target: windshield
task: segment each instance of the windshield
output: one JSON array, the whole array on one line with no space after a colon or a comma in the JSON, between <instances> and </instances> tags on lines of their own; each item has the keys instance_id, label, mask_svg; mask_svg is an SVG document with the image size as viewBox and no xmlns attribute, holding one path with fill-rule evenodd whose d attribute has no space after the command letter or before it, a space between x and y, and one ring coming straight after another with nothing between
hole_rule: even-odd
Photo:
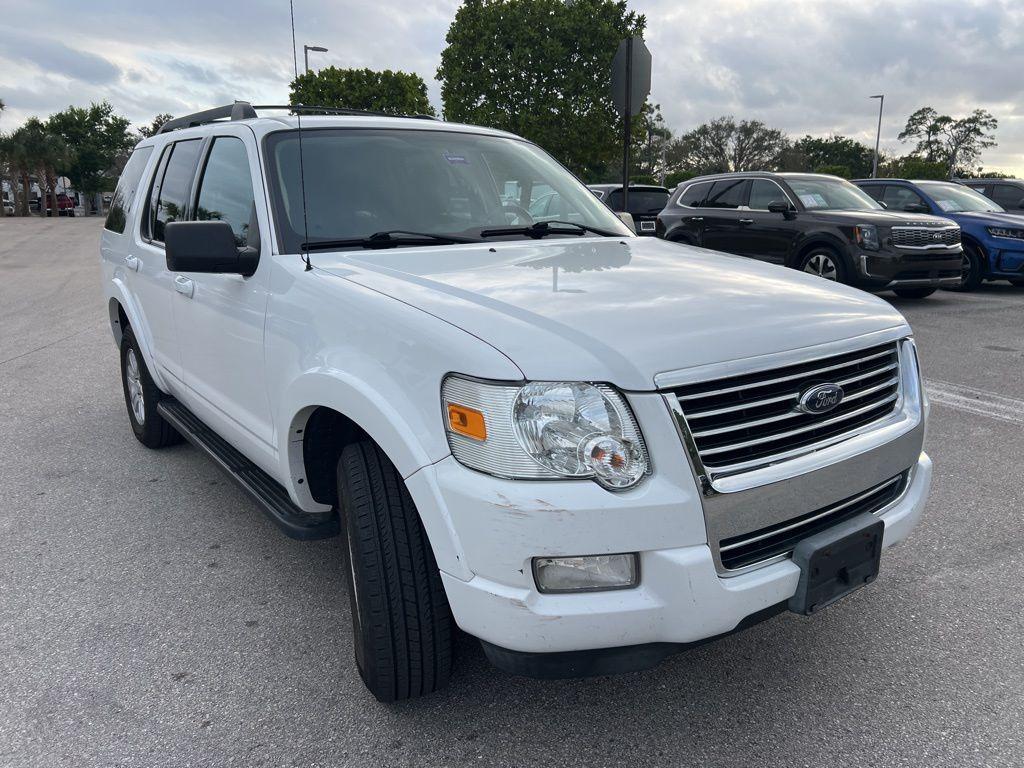
<instances>
[{"instance_id":1,"label":"windshield","mask_svg":"<svg viewBox=\"0 0 1024 768\"><path fill-rule=\"evenodd\" d=\"M653 214L660 213L665 207L669 198L669 190L647 189L636 189L630 188L628 196L628 212L632 214ZM621 189L611 191L607 201L609 206L616 211L622 211L623 193Z\"/></svg>"},{"instance_id":2,"label":"windshield","mask_svg":"<svg viewBox=\"0 0 1024 768\"><path fill-rule=\"evenodd\" d=\"M964 186L955 184L936 182L921 182L919 185L924 192L931 196L937 206L944 212L950 213L967 212L1004 212L1003 208L988 198Z\"/></svg>"},{"instance_id":3,"label":"windshield","mask_svg":"<svg viewBox=\"0 0 1024 768\"><path fill-rule=\"evenodd\" d=\"M275 213L284 252L299 252L302 243L366 238L375 233L397 230L463 238L479 238L481 231L554 220L574 223L631 237L632 232L569 172L536 146L520 140L459 132L415 129L310 129L302 133L302 172L305 182L306 217L304 222L297 131L270 133L265 141ZM529 236L518 232L507 237L522 238Z\"/></svg>"},{"instance_id":4,"label":"windshield","mask_svg":"<svg viewBox=\"0 0 1024 768\"><path fill-rule=\"evenodd\" d=\"M807 210L882 210L882 206L853 184L842 179L820 178L813 179L799 178L785 178L789 185Z\"/></svg>"}]
</instances>

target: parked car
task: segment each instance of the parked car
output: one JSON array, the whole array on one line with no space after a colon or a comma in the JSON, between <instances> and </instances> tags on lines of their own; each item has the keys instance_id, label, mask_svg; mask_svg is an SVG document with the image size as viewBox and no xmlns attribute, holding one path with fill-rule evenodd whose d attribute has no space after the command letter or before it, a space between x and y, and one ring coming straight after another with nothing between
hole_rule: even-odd
<instances>
[{"instance_id":1,"label":"parked car","mask_svg":"<svg viewBox=\"0 0 1024 768\"><path fill-rule=\"evenodd\" d=\"M960 183L985 196L1001 207L1005 213L1019 217L1024 216L1024 180L1020 179L960 179Z\"/></svg>"},{"instance_id":2,"label":"parked car","mask_svg":"<svg viewBox=\"0 0 1024 768\"><path fill-rule=\"evenodd\" d=\"M854 182L875 199L885 203L890 210L914 213L934 213L955 221L962 229L963 247L961 278L955 288L970 290L977 288L983 280L1005 279L1017 286L1024 286L1024 225L1019 218L1007 214L998 204L966 186L954 182L893 179L865 179Z\"/></svg>"},{"instance_id":3,"label":"parked car","mask_svg":"<svg viewBox=\"0 0 1024 768\"><path fill-rule=\"evenodd\" d=\"M695 178L679 186L658 218L658 235L668 240L744 256L790 267L831 280L871 290L890 290L904 298L924 298L941 286L959 284L962 253L959 226L947 219L889 212L849 182L834 176L813 174L765 173L734 173Z\"/></svg>"},{"instance_id":4,"label":"parked car","mask_svg":"<svg viewBox=\"0 0 1024 768\"><path fill-rule=\"evenodd\" d=\"M317 116L295 117L260 117L247 103L172 120L135 148L118 183L100 242L103 283L131 431L149 449L188 438L228 473L286 534L303 540L341 535L357 668L375 697L387 701L427 694L448 681L455 625L481 640L489 660L506 671L548 678L642 669L694 643L734 631L787 609L809 615L875 578L883 549L908 537L927 499L932 465L922 448L927 410L911 328L890 304L857 290L762 264L636 236L568 171L535 145L506 133L478 127L376 115ZM500 199L509 181L524 190L542 182L559 194L573 223L536 222L520 204Z\"/></svg>"},{"instance_id":5,"label":"parked car","mask_svg":"<svg viewBox=\"0 0 1024 768\"><path fill-rule=\"evenodd\" d=\"M634 220L637 234L651 236L656 235L656 224L657 216L665 206L670 196L670 190L662 186L638 184L630 184L627 198L628 210L623 205L623 188L621 184L593 184L588 188L615 212L629 212Z\"/></svg>"},{"instance_id":6,"label":"parked car","mask_svg":"<svg viewBox=\"0 0 1024 768\"><path fill-rule=\"evenodd\" d=\"M75 205L73 200L67 195L63 193L58 193L57 198L58 216L75 217ZM46 216L53 216L50 197L46 195Z\"/></svg>"}]
</instances>

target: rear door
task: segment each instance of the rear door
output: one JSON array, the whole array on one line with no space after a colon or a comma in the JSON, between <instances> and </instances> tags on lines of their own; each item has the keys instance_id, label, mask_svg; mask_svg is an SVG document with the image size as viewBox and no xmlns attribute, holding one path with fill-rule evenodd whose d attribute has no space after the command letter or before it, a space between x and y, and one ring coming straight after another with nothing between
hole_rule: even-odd
<instances>
[{"instance_id":1,"label":"rear door","mask_svg":"<svg viewBox=\"0 0 1024 768\"><path fill-rule=\"evenodd\" d=\"M666 233L666 236L673 240L690 243L694 245L701 245L704 224L703 207L704 202L714 183L708 181L692 183L686 186L676 201L670 208L666 208L663 213L667 224L673 219L677 219L679 223Z\"/></svg>"},{"instance_id":2,"label":"rear door","mask_svg":"<svg viewBox=\"0 0 1024 768\"><path fill-rule=\"evenodd\" d=\"M744 178L729 178L715 181L703 205L703 231L701 245L707 248L737 254L741 253L742 241L740 234L741 228L750 225L740 222L741 218L748 218L745 211L741 211L745 204L751 180Z\"/></svg>"},{"instance_id":3,"label":"rear door","mask_svg":"<svg viewBox=\"0 0 1024 768\"><path fill-rule=\"evenodd\" d=\"M185 218L192 182L203 141L196 138L174 142L165 147L151 185L142 220L137 248L139 261L136 281L140 312L150 334L154 363L165 373L169 375L168 384L176 395L182 382L181 353L173 316L175 291L174 276L167 268L163 242L165 224Z\"/></svg>"}]
</instances>

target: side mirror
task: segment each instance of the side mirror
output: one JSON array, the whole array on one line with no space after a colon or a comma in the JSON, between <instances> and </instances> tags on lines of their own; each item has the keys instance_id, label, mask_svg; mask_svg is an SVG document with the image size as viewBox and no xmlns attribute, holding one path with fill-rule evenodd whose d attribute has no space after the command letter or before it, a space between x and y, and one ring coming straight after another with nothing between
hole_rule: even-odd
<instances>
[{"instance_id":1,"label":"side mirror","mask_svg":"<svg viewBox=\"0 0 1024 768\"><path fill-rule=\"evenodd\" d=\"M636 228L634 220L632 216L629 212L617 212L616 216L636 235Z\"/></svg>"},{"instance_id":2,"label":"side mirror","mask_svg":"<svg viewBox=\"0 0 1024 768\"><path fill-rule=\"evenodd\" d=\"M777 201L771 201L768 206L768 211L774 213L788 213L791 209L789 202Z\"/></svg>"},{"instance_id":3,"label":"side mirror","mask_svg":"<svg viewBox=\"0 0 1024 768\"><path fill-rule=\"evenodd\" d=\"M881 200L876 200L876 202L880 205L882 209L888 209L888 203L885 202Z\"/></svg>"},{"instance_id":4,"label":"side mirror","mask_svg":"<svg viewBox=\"0 0 1024 768\"><path fill-rule=\"evenodd\" d=\"M930 212L930 208L926 205L922 203L911 203L904 206L904 211L913 213L926 214Z\"/></svg>"},{"instance_id":5,"label":"side mirror","mask_svg":"<svg viewBox=\"0 0 1024 768\"><path fill-rule=\"evenodd\" d=\"M258 249L251 247L237 247L231 224L224 221L186 221L168 223L164 229L166 262L170 271L181 272L236 274L250 276L255 272L259 258Z\"/></svg>"}]
</instances>

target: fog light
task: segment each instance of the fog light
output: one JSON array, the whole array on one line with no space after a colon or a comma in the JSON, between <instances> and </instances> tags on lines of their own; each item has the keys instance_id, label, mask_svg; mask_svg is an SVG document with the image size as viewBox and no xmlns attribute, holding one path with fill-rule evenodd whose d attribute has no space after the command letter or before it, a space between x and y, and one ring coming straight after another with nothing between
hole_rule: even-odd
<instances>
[{"instance_id":1,"label":"fog light","mask_svg":"<svg viewBox=\"0 0 1024 768\"><path fill-rule=\"evenodd\" d=\"M539 591L543 593L559 593L624 589L634 587L638 584L638 559L635 553L571 557L538 557L533 560L534 577Z\"/></svg>"}]
</instances>

